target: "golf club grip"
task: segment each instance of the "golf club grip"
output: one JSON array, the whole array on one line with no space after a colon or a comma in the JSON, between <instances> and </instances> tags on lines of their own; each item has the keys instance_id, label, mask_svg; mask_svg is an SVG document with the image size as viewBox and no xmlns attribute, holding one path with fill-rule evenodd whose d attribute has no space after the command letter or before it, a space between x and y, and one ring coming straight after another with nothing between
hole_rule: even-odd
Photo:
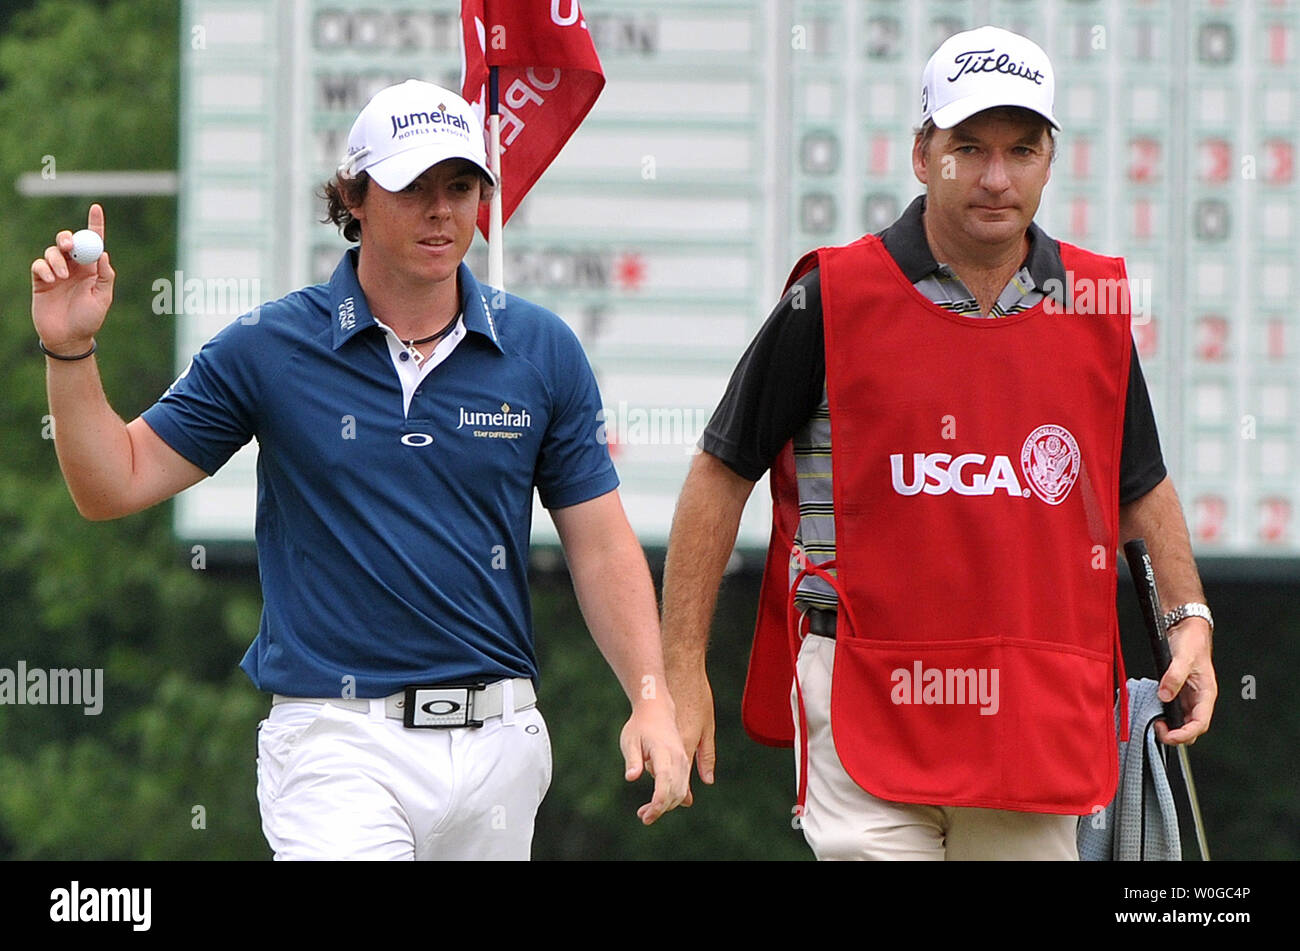
<instances>
[{"instance_id":1,"label":"golf club grip","mask_svg":"<svg viewBox=\"0 0 1300 951\"><path fill-rule=\"evenodd\" d=\"M1132 575L1149 638L1157 673L1157 680L1162 679L1173 658L1164 625L1164 617L1149 553L1143 539L1134 539L1124 544L1124 551ZM1182 709L1177 696L1163 705L1168 726L1173 730L1183 726Z\"/></svg>"}]
</instances>

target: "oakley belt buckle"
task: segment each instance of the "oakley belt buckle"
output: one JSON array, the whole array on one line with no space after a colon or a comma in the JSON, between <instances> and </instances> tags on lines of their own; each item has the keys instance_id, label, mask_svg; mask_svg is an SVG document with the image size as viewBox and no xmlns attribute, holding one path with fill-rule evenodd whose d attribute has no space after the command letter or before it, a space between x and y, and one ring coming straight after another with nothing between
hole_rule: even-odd
<instances>
[{"instance_id":1,"label":"oakley belt buckle","mask_svg":"<svg viewBox=\"0 0 1300 951\"><path fill-rule=\"evenodd\" d=\"M409 685L404 688L403 721L405 727L436 729L463 727L482 727L483 721L472 718L474 692L485 690L485 683L430 685Z\"/></svg>"}]
</instances>

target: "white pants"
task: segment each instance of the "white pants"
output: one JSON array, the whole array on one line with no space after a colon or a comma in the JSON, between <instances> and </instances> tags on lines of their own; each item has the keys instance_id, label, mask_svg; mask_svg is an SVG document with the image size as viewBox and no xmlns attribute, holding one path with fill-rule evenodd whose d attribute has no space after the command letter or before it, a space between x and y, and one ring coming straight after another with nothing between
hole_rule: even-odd
<instances>
[{"instance_id":1,"label":"white pants","mask_svg":"<svg viewBox=\"0 0 1300 951\"><path fill-rule=\"evenodd\" d=\"M866 792L847 774L835 749L830 724L830 701L835 639L809 634L804 640L796 664L804 699L809 740L808 778L805 809L799 820L806 839L818 860L1077 860L1076 833L1078 817L969 807L943 807L886 801ZM798 730L798 705L792 689L792 705ZM796 734L795 747L797 772L800 744Z\"/></svg>"},{"instance_id":2,"label":"white pants","mask_svg":"<svg viewBox=\"0 0 1300 951\"><path fill-rule=\"evenodd\" d=\"M529 859L536 811L551 781L551 749L545 721L536 707L488 719L481 728L409 729L384 715L384 700L371 700L369 714L332 705L290 702L275 705L258 730L257 790L264 834L278 859L359 859L372 860Z\"/></svg>"}]
</instances>

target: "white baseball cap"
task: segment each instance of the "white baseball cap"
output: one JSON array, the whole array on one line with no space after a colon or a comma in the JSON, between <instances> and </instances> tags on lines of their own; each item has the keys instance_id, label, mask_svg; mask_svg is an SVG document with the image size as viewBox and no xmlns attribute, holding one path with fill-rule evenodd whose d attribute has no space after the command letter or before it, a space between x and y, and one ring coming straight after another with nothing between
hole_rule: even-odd
<instances>
[{"instance_id":1,"label":"white baseball cap","mask_svg":"<svg viewBox=\"0 0 1300 951\"><path fill-rule=\"evenodd\" d=\"M1013 106L1032 110L1047 119L1056 130L1061 128L1053 113L1054 75L1050 61L1042 48L1026 37L992 26L982 27L953 35L943 42L928 61L922 75L922 122L930 118L939 129L949 129L980 111L1001 106Z\"/></svg>"},{"instance_id":2,"label":"white baseball cap","mask_svg":"<svg viewBox=\"0 0 1300 951\"><path fill-rule=\"evenodd\" d=\"M376 93L358 115L350 131L347 150L338 172L348 179L366 171L383 189L399 192L427 169L444 160L458 157L472 162L495 184L495 178L488 167L482 125L468 103L456 93L427 82L412 79L383 89Z\"/></svg>"}]
</instances>

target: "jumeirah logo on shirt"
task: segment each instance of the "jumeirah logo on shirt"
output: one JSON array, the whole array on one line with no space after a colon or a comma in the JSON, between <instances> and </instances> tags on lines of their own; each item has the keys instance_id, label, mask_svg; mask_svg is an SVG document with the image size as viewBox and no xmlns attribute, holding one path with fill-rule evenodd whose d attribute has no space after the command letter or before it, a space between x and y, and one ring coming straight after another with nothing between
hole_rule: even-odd
<instances>
[{"instance_id":1,"label":"jumeirah logo on shirt","mask_svg":"<svg viewBox=\"0 0 1300 951\"><path fill-rule=\"evenodd\" d=\"M476 438L519 438L525 434L522 430L528 429L532 423L531 417L526 409L514 410L504 401L498 410L488 412L467 410L464 406L458 407L459 417L457 430L468 428ZM497 429L490 429L486 427L502 427Z\"/></svg>"}]
</instances>

